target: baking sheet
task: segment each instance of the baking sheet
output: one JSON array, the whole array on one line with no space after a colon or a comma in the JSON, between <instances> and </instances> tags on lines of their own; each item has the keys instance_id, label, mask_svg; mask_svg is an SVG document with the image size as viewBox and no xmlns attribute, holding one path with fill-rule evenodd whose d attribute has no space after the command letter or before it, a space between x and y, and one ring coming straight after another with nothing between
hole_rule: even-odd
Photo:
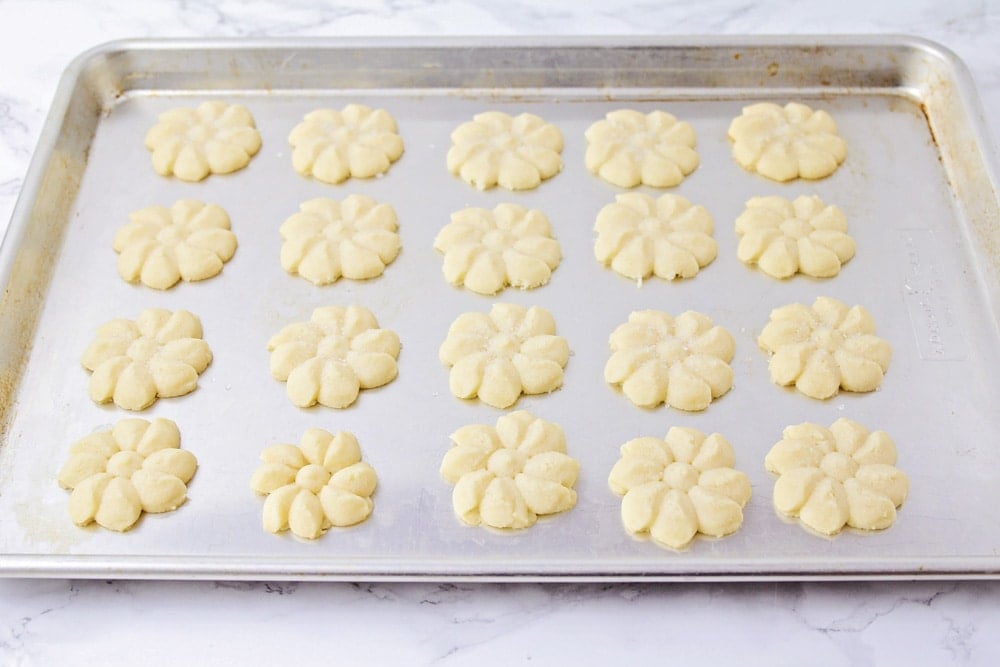
<instances>
[{"instance_id":1,"label":"baking sheet","mask_svg":"<svg viewBox=\"0 0 1000 667\"><path fill-rule=\"evenodd\" d=\"M409 579L419 578L540 579L824 578L996 576L1000 541L998 450L997 246L998 210L975 97L961 65L933 45L908 38L824 38L760 40L527 40L511 45L486 40L326 42L134 42L105 46L80 58L65 76L0 257L7 292L0 311L4 337L3 434L0 443L0 575L16 576ZM500 301L546 307L573 349L562 389L548 396L522 398L515 407L561 424L581 468L577 508L511 536L463 525L452 515L449 486L436 472L452 432L466 423L493 423L502 411L452 398L436 352L455 316ZM127 535L73 526L55 478L72 441L133 414L89 401L79 357L100 324L152 306L197 312L215 357L193 394L160 400L139 416L174 418L200 464L185 505L174 513L146 517ZM623 107L667 110L696 127L701 166L673 191L707 207L715 220L719 257L691 281L630 283L592 259L594 217L620 191L583 169L584 130L607 112ZM844 415L893 434L911 492L891 529L870 535L848 530L834 539L817 537L778 517L771 505L772 480L762 458L787 424L810 420L827 424ZM641 435L662 435L674 424L723 433L735 446L737 467L748 474L754 491L740 532L721 540L700 539L680 554L628 536L619 523L619 502L605 482L623 441ZM705 312L736 337L735 388L702 413L638 409L602 381L609 333L635 309ZM261 531L261 504L247 485L264 446L296 440L310 426L354 431L380 479L370 520L311 542ZM894 349L892 365L879 391L818 402L772 384L755 339L772 308L822 295L865 305ZM296 409L269 374L266 341L284 325L307 318L316 305L365 305L404 342L395 382L366 392L350 410ZM432 241L453 210L509 201L546 212L565 256L548 286L484 297L447 286ZM317 287L281 271L278 226L307 198L355 193L391 203L399 216L403 252L378 280ZM162 292L125 284L117 275L110 241L131 210L188 197L220 204L229 212L240 246L219 277ZM836 279L774 281L738 262L733 222L749 197L814 194L844 209L859 251ZM742 171L731 158L725 130L747 100L802 101L831 112L849 146L848 160L833 176L818 182L774 183ZM532 192L474 191L443 167L451 130L481 110L536 113L559 126L565 138L564 171ZM384 177L332 186L302 178L291 169L287 133L308 110L352 102L386 108L396 117L407 151ZM141 140L160 112L208 99L236 100L251 109L263 138L263 149L243 171L193 184L158 177Z\"/></svg>"}]
</instances>

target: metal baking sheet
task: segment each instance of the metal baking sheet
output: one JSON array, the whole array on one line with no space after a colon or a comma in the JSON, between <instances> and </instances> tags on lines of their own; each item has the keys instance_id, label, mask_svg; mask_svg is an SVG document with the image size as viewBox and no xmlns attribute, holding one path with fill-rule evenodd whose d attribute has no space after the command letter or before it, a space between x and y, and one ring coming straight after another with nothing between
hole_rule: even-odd
<instances>
[{"instance_id":1,"label":"metal baking sheet","mask_svg":"<svg viewBox=\"0 0 1000 667\"><path fill-rule=\"evenodd\" d=\"M0 255L4 296L0 306L0 575L15 576L314 579L761 579L939 577L995 577L1000 571L1000 457L998 305L1000 301L1000 215L982 114L967 72L951 54L929 42L904 37L728 38L671 39L132 41L103 46L76 59L62 81ZM570 451L582 464L576 509L508 536L463 525L454 517L438 465L459 425L494 422L501 411L452 398L436 352L452 320L463 311L488 309L496 300L544 306L573 350L562 390L516 404L565 427ZM186 308L200 315L215 358L194 393L159 402L141 415L174 418L200 464L185 505L170 515L146 516L128 535L75 527L66 515L67 494L54 481L71 442L128 415L122 410L90 403L79 358L98 325L114 317L134 317L145 307ZM719 257L693 280L636 284L600 267L592 257L594 215L619 192L583 169L584 130L608 111L625 107L668 110L696 127L701 166L674 191L708 208L716 223ZM894 526L880 533L818 538L776 516L762 458L787 424L810 420L829 424L844 415L892 433L913 488ZM673 424L726 434L754 488L741 531L723 540L700 539L680 554L626 536L606 480L622 442L639 435L663 435ZM700 414L638 409L602 381L608 335L633 309L705 312L736 336L735 388ZM381 479L369 521L310 543L260 529L261 503L247 485L263 446L294 441L309 426L353 430ZM822 295L865 305L894 349L893 363L879 391L818 402L772 385L755 339L773 307ZM397 381L363 395L350 410L296 409L268 372L267 338L321 304L363 304L403 339ZM549 216L565 255L549 286L487 298L452 288L444 282L432 239L454 210L506 201L539 208ZM280 270L278 225L307 198L363 193L396 207L403 252L378 280L315 287ZM112 236L133 209L185 197L215 202L229 210L240 247L219 278L162 292L126 284L116 275ZM750 196L814 194L845 209L859 252L836 279L774 281L738 262L733 222ZM729 155L727 124L749 100L803 101L832 112L849 147L848 160L833 176L817 182L774 183L742 171ZM537 113L562 128L564 171L532 192L475 191L449 174L443 164L453 127L486 109ZM264 146L246 170L193 185L156 176L141 138L162 110L210 99L238 100L253 111ZM291 168L286 135L304 113L351 102L384 107L396 117L407 151L383 178L331 186L301 178Z\"/></svg>"}]
</instances>

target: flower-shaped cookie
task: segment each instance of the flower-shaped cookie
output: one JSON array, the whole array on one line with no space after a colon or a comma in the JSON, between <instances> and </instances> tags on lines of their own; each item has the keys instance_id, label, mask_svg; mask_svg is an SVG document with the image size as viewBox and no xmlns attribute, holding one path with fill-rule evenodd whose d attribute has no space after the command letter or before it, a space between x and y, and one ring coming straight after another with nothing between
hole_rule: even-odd
<instances>
[{"instance_id":1,"label":"flower-shaped cookie","mask_svg":"<svg viewBox=\"0 0 1000 667\"><path fill-rule=\"evenodd\" d=\"M256 493L267 496L263 508L263 529L272 533L279 533L290 529L296 536L307 539L319 538L330 526L343 527L357 524L368 518L373 508L371 497L377 485L376 471L361 459L361 450L355 435L342 430L335 435L318 428L310 428L303 435L298 446L291 444L280 444L266 448L260 456L262 462L251 478L250 486Z\"/></svg>"},{"instance_id":2,"label":"flower-shaped cookie","mask_svg":"<svg viewBox=\"0 0 1000 667\"><path fill-rule=\"evenodd\" d=\"M202 338L202 327L198 316L184 310L147 309L141 312L136 320L114 319L101 326L81 358L83 366L92 373L89 383L89 397L98 404L112 401L119 407L129 410L141 410L152 404L159 397L178 397L189 393L197 387L198 376L206 369L212 359L211 349Z\"/></svg>"},{"instance_id":3,"label":"flower-shaped cookie","mask_svg":"<svg viewBox=\"0 0 1000 667\"><path fill-rule=\"evenodd\" d=\"M714 400L728 392L733 385L734 373L729 364L734 354L735 342L728 331L712 322L706 315L692 311L685 312L675 318L664 312L652 310L631 312L627 322L621 325L611 334L609 344L612 353L604 369L604 377L609 384L620 385L623 392L636 406L653 408L661 403L686 411L702 411Z\"/></svg>"},{"instance_id":4,"label":"flower-shaped cookie","mask_svg":"<svg viewBox=\"0 0 1000 667\"><path fill-rule=\"evenodd\" d=\"M397 377L397 360L400 350L400 340L393 331L379 328L375 316L365 308L353 305L348 307L331 306L315 308L309 321L288 325L269 340L270 370L274 379L286 383L287 395L297 407L309 407L318 403L331 408L346 408L355 402L361 389L379 388Z\"/></svg>"},{"instance_id":5,"label":"flower-shaped cookie","mask_svg":"<svg viewBox=\"0 0 1000 667\"><path fill-rule=\"evenodd\" d=\"M906 498L909 487L908 477L895 466L897 455L894 441L882 430L871 432L858 422L841 417L827 429L816 423L803 423L785 428L781 440L772 447L765 459L766 470L779 476L774 486L773 497L775 508L784 515L798 517L802 524L824 535L837 534L845 525L866 530L886 529L896 519L896 510Z\"/></svg>"},{"instance_id":6,"label":"flower-shaped cookie","mask_svg":"<svg viewBox=\"0 0 1000 667\"><path fill-rule=\"evenodd\" d=\"M768 178L782 182L797 178L818 179L832 174L845 159L847 150L846 142L838 136L836 123L828 113L822 110L814 111L808 106L800 103L790 103L782 107L773 103L758 103L743 108L742 115L732 121L729 128L729 136L733 141L733 155L738 164L749 171L754 171Z\"/></svg>"},{"instance_id":7,"label":"flower-shaped cookie","mask_svg":"<svg viewBox=\"0 0 1000 667\"><path fill-rule=\"evenodd\" d=\"M195 108L181 107L160 114L158 121L145 135L145 147L152 152L152 163L156 172L164 176L173 175L184 181L200 181L210 174L226 174L242 169L258 151L261 145L261 137L255 126L253 117L246 108L238 104L230 105L220 101L208 101Z\"/></svg>"},{"instance_id":8,"label":"flower-shaped cookie","mask_svg":"<svg viewBox=\"0 0 1000 667\"><path fill-rule=\"evenodd\" d=\"M151 422L141 419L125 419L118 422L112 429L95 433L76 442L70 449L70 457L59 472L58 481L63 488L72 490L69 501L69 514L76 525L85 526L95 521L102 527L117 531L128 531L138 520L142 512L161 513L173 511L186 501L187 487L197 468L196 458L188 451L180 449L180 433L174 421L158 418Z\"/></svg>"},{"instance_id":9,"label":"flower-shaped cookie","mask_svg":"<svg viewBox=\"0 0 1000 667\"><path fill-rule=\"evenodd\" d=\"M404 148L394 118L384 109L374 109L360 104L349 104L340 111L332 109L321 109L310 112L290 133L288 140L293 149L292 158L293 167L300 175L311 176L322 182L336 184L350 177L369 178L384 173L402 155Z\"/></svg>"},{"instance_id":10,"label":"flower-shaped cookie","mask_svg":"<svg viewBox=\"0 0 1000 667\"><path fill-rule=\"evenodd\" d=\"M167 289L182 279L186 281L199 281L217 275L234 253L237 245L236 237L230 230L230 221L227 212L219 206L194 200L179 200L170 207L158 206L147 207L129 214L130 221L117 232L112 246L118 254L118 272L125 281L132 283L138 281L157 289Z\"/></svg>"},{"instance_id":11,"label":"flower-shaped cookie","mask_svg":"<svg viewBox=\"0 0 1000 667\"><path fill-rule=\"evenodd\" d=\"M564 367L568 364L569 348L565 339L555 334L555 321L549 312L537 306L527 308L512 304L495 304L488 314L470 312L460 315L451 325L446 339L438 352L442 363L450 367L449 384L451 391L456 397L466 399L477 397L490 406L502 409L513 405L522 393L530 395L551 392L562 385Z\"/></svg>"},{"instance_id":12,"label":"flower-shaped cookie","mask_svg":"<svg viewBox=\"0 0 1000 667\"><path fill-rule=\"evenodd\" d=\"M769 369L772 381L783 386L794 385L802 393L815 399L825 399L836 395L839 389L855 392L871 392L880 385L891 360L892 350L888 342L876 336L874 322L869 312L861 306L850 307L834 298L818 297L811 307L796 303L774 309L758 340L760 347L771 354Z\"/></svg>"},{"instance_id":13,"label":"flower-shaped cookie","mask_svg":"<svg viewBox=\"0 0 1000 667\"><path fill-rule=\"evenodd\" d=\"M396 258L400 250L396 213L392 207L361 195L351 195L341 202L327 198L315 198L300 204L300 211L287 219L279 228L283 243L280 256L282 267L290 274L297 274L317 285L333 283L342 276L356 280L370 279L382 274L386 266Z\"/></svg>"},{"instance_id":14,"label":"flower-shaped cookie","mask_svg":"<svg viewBox=\"0 0 1000 667\"><path fill-rule=\"evenodd\" d=\"M516 204L504 203L491 210L480 208L467 208L451 214L451 222L440 231L435 240L434 248L445 255L443 269L446 280L453 285L465 287L477 293L487 295L495 294L508 285L524 289L534 288L546 284L561 260L560 246L552 236L550 224L542 212L534 209L530 210Z\"/></svg>"},{"instance_id":15,"label":"flower-shaped cookie","mask_svg":"<svg viewBox=\"0 0 1000 667\"><path fill-rule=\"evenodd\" d=\"M818 196L801 196L792 201L779 196L752 197L746 204L746 210L736 219L735 228L739 237L738 256L744 263L757 266L768 275L777 278L786 278L800 272L813 277L827 278L838 274L842 265L855 255L855 242L847 233L847 222L843 212L835 205L826 205Z\"/></svg>"},{"instance_id":16,"label":"flower-shaped cookie","mask_svg":"<svg viewBox=\"0 0 1000 667\"><path fill-rule=\"evenodd\" d=\"M641 184L656 187L671 187L677 185L699 165L699 157L695 150L696 136L692 126L665 112L655 111L645 114L635 110L623 109L607 113L605 119L593 123L585 133L588 144L585 156L585 164L588 170L619 187L630 188Z\"/></svg>"},{"instance_id":17,"label":"flower-shaped cookie","mask_svg":"<svg viewBox=\"0 0 1000 667\"><path fill-rule=\"evenodd\" d=\"M451 435L454 446L446 453L439 470L443 478L455 485L452 497L454 511L463 522L473 526L482 525L500 529L521 529L535 525L538 516L564 512L575 506L577 497L574 487L579 471L579 462L566 454L565 434L559 425L535 417L526 411L516 411L499 418L495 427L481 424L466 425Z\"/></svg>"},{"instance_id":18,"label":"flower-shaped cookie","mask_svg":"<svg viewBox=\"0 0 1000 667\"><path fill-rule=\"evenodd\" d=\"M595 229L598 235L594 247L595 256L599 262L626 277L639 281L654 274L663 279L688 278L697 274L701 268L714 260L717 254L717 242L712 238L713 221L706 209L674 194L664 194L657 199L639 192L616 195L616 201L603 207L597 217Z\"/></svg>"},{"instance_id":19,"label":"flower-shaped cookie","mask_svg":"<svg viewBox=\"0 0 1000 667\"><path fill-rule=\"evenodd\" d=\"M498 185L509 190L524 190L536 188L542 181L556 175L562 169L561 152L564 144L560 130L540 117L529 113L523 113L513 117L503 112L491 111L475 115L472 121L462 124L451 134L452 146L447 155L447 168L472 186L484 190Z\"/></svg>"},{"instance_id":20,"label":"flower-shaped cookie","mask_svg":"<svg viewBox=\"0 0 1000 667\"><path fill-rule=\"evenodd\" d=\"M738 530L743 520L742 509L752 496L748 476L734 469L735 459L732 445L718 432L708 436L694 428L671 427L665 438L642 437L627 441L621 448L621 457L610 473L608 483L614 493L622 497L621 516L626 530L633 535L649 534L656 543L675 549L681 549L690 543L698 533L716 537L726 536Z\"/></svg>"}]
</instances>

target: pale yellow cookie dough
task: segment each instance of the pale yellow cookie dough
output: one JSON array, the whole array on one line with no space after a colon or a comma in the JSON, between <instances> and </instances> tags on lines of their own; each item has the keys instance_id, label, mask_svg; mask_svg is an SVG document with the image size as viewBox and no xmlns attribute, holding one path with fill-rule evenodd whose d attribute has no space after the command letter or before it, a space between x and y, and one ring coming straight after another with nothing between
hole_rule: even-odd
<instances>
[{"instance_id":1,"label":"pale yellow cookie dough","mask_svg":"<svg viewBox=\"0 0 1000 667\"><path fill-rule=\"evenodd\" d=\"M198 316L184 310L147 309L141 312L137 320L115 319L101 326L81 358L82 365L92 373L89 384L89 397L98 404L112 401L119 407L129 410L143 410L160 397L178 397L189 393L197 387L198 377L212 361L212 352L202 337L202 327Z\"/></svg>"},{"instance_id":2,"label":"pale yellow cookie dough","mask_svg":"<svg viewBox=\"0 0 1000 667\"><path fill-rule=\"evenodd\" d=\"M495 304L488 314L470 312L460 315L451 325L446 339L438 352L442 363L450 367L449 386L454 396L465 399L477 397L490 406L502 409L513 405L521 395L549 393L562 386L564 368L569 360L569 348L565 339L556 335L555 321L548 311L536 306L529 308L512 304Z\"/></svg>"},{"instance_id":3,"label":"pale yellow cookie dough","mask_svg":"<svg viewBox=\"0 0 1000 667\"><path fill-rule=\"evenodd\" d=\"M388 111L357 104L348 104L341 110L321 109L310 112L290 133L288 140L292 148L292 164L297 173L331 184L339 183L351 177L369 178L385 173L404 151L403 141L397 133L396 122Z\"/></svg>"},{"instance_id":4,"label":"pale yellow cookie dough","mask_svg":"<svg viewBox=\"0 0 1000 667\"><path fill-rule=\"evenodd\" d=\"M758 340L760 347L771 354L769 369L772 381L783 386L794 385L802 393L815 399L827 399L837 394L840 389L855 392L871 392L880 385L891 361L892 349L888 342L875 335L875 324L869 312L861 306L850 307L834 298L818 297L811 307L797 303L774 309Z\"/></svg>"},{"instance_id":5,"label":"pale yellow cookie dough","mask_svg":"<svg viewBox=\"0 0 1000 667\"><path fill-rule=\"evenodd\" d=\"M341 277L357 280L372 279L382 274L386 266L398 256L400 244L396 214L392 207L361 195L350 195L341 202L327 198L315 198L301 204L299 212L292 215L282 224L279 231L283 242L280 257L282 267L290 274L297 274L317 285L333 283Z\"/></svg>"},{"instance_id":6,"label":"pale yellow cookie dough","mask_svg":"<svg viewBox=\"0 0 1000 667\"><path fill-rule=\"evenodd\" d=\"M684 411L702 411L716 398L728 392L733 385L734 373L729 364L734 354L735 344L731 334L723 328L715 325L708 316L692 311L684 312L675 318L664 312L654 310L632 311L627 322L621 325L611 334L609 344L612 353L604 369L605 381L613 385L620 385L625 396L637 406L651 408L663 403Z\"/></svg>"},{"instance_id":7,"label":"pale yellow cookie dough","mask_svg":"<svg viewBox=\"0 0 1000 667\"><path fill-rule=\"evenodd\" d=\"M310 428L303 435L298 445L281 444L268 447L260 454L262 463L253 474L250 485L255 493L266 496L262 521L264 530L276 534L287 530L304 539L316 539L330 528L356 525L369 517L373 509L372 495L377 485L377 476L374 469L363 461L359 443L352 433L343 431L333 434L318 428Z\"/></svg>"},{"instance_id":8,"label":"pale yellow cookie dough","mask_svg":"<svg viewBox=\"0 0 1000 667\"><path fill-rule=\"evenodd\" d=\"M640 282L652 275L669 280L692 277L717 257L717 242L712 238L713 221L706 209L674 194L665 194L656 199L640 192L616 195L616 201L603 207L598 214L595 227L597 234L594 249L596 260L626 277Z\"/></svg>"},{"instance_id":9,"label":"pale yellow cookie dough","mask_svg":"<svg viewBox=\"0 0 1000 667\"><path fill-rule=\"evenodd\" d=\"M897 455L895 444L888 434L880 430L872 432L858 422L841 417L827 429L816 423L803 423L785 428L781 440L772 447L765 459L766 470L779 476L773 490L774 506L781 514L799 519L804 526L824 535L837 534L845 525L864 530L880 530L890 526L908 493L909 483L907 476L895 466Z\"/></svg>"},{"instance_id":10,"label":"pale yellow cookie dough","mask_svg":"<svg viewBox=\"0 0 1000 667\"><path fill-rule=\"evenodd\" d=\"M451 135L452 145L447 155L447 167L451 173L459 176L467 183L481 190L489 189L497 185L509 190L527 190L535 188L544 180L556 175L562 168L561 152L563 147L563 139L560 130L537 115L523 113L513 117L503 112L491 111L475 115L472 121L460 125Z\"/></svg>"},{"instance_id":11,"label":"pale yellow cookie dough","mask_svg":"<svg viewBox=\"0 0 1000 667\"><path fill-rule=\"evenodd\" d=\"M735 228L739 239L738 258L747 265L756 265L765 273L776 278L786 278L800 272L813 277L826 278L836 276L843 265L855 255L855 241L847 233L847 220L839 207L825 204L818 196L801 196L792 201L780 196L753 197L747 201L745 211L736 219Z\"/></svg>"},{"instance_id":12,"label":"pale yellow cookie dough","mask_svg":"<svg viewBox=\"0 0 1000 667\"><path fill-rule=\"evenodd\" d=\"M181 180L194 182L202 180L210 174L227 174L244 168L261 147L261 138L251 114L244 106L217 101L208 101L195 108L181 107L160 114L158 121L145 135L145 147L152 152L153 167L158 174L165 176L175 176Z\"/></svg>"},{"instance_id":13,"label":"pale yellow cookie dough","mask_svg":"<svg viewBox=\"0 0 1000 667\"><path fill-rule=\"evenodd\" d=\"M546 284L561 260L561 247L553 237L549 221L541 211L525 208L517 204L503 203L491 210L482 208L466 208L452 214L450 223L439 232L434 243L435 250L444 254L443 272L447 281L454 286L463 286L476 293L487 295L495 294L509 285L523 289L530 289Z\"/></svg>"},{"instance_id":14,"label":"pale yellow cookie dough","mask_svg":"<svg viewBox=\"0 0 1000 667\"><path fill-rule=\"evenodd\" d=\"M721 537L737 532L743 521L742 509L752 496L748 476L734 469L735 459L733 448L725 438L716 432L708 436L694 428L671 427L665 438L642 437L627 441L621 448L621 456L609 475L608 485L616 495L622 496L621 517L626 530L633 535L649 534L656 543L674 549L683 549L700 533L714 537Z\"/></svg>"},{"instance_id":15,"label":"pale yellow cookie dough","mask_svg":"<svg viewBox=\"0 0 1000 667\"><path fill-rule=\"evenodd\" d=\"M171 207L151 206L130 213L129 222L116 233L113 244L114 251L119 254L117 266L121 277L129 283L139 282L157 289L169 289L180 280L191 281L203 280L217 275L235 252L237 241L230 228L230 217L220 206L189 199L176 201Z\"/></svg>"},{"instance_id":16,"label":"pale yellow cookie dough","mask_svg":"<svg viewBox=\"0 0 1000 667\"><path fill-rule=\"evenodd\" d=\"M645 114L635 110L622 109L607 113L605 118L592 124L585 133L588 144L585 156L585 164L588 170L616 186L627 188L643 185L655 187L671 187L677 185L699 165L699 157L695 149L696 135L691 125L666 112L656 111Z\"/></svg>"},{"instance_id":17,"label":"pale yellow cookie dough","mask_svg":"<svg viewBox=\"0 0 1000 667\"><path fill-rule=\"evenodd\" d=\"M728 134L733 143L733 157L743 168L774 180L783 182L797 178L819 179L831 175L845 159L847 151L846 142L838 136L836 123L828 113L822 110L814 111L806 104L790 103L782 107L773 103L758 103L743 108L742 115L731 121Z\"/></svg>"},{"instance_id":18,"label":"pale yellow cookie dough","mask_svg":"<svg viewBox=\"0 0 1000 667\"><path fill-rule=\"evenodd\" d=\"M446 453L440 468L441 477L455 485L452 496L454 512L464 523L474 526L481 525L499 529L523 529L535 524L539 516L565 512L575 506L577 497L574 487L579 471L579 462L566 454L565 434L560 426L536 417L526 411L516 411L498 418L495 427L482 424L467 425L452 434L453 447Z\"/></svg>"},{"instance_id":19,"label":"pale yellow cookie dough","mask_svg":"<svg viewBox=\"0 0 1000 667\"><path fill-rule=\"evenodd\" d=\"M274 379L286 383L287 394L294 405L305 408L318 403L331 408L346 408L355 402L361 389L381 387L397 377L397 360L400 350L400 340L393 331L379 328L376 318L367 308L352 305L348 307L331 306L315 308L309 321L288 325L269 340L267 347L270 352L270 369Z\"/></svg>"},{"instance_id":20,"label":"pale yellow cookie dough","mask_svg":"<svg viewBox=\"0 0 1000 667\"><path fill-rule=\"evenodd\" d=\"M72 490L69 500L69 514L75 525L84 526L96 521L102 527L120 532L129 530L138 520L142 513L163 513L173 511L186 501L188 484L197 469L197 459L188 451L180 449L180 434L175 422L159 417L151 421L140 419L122 419L112 429L91 434L72 445L69 457L57 476L61 487Z\"/></svg>"}]
</instances>

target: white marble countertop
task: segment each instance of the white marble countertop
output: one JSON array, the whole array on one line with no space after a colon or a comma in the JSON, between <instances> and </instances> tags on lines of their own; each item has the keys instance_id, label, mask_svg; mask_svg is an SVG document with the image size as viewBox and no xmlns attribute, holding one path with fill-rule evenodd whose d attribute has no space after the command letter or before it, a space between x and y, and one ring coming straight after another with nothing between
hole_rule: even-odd
<instances>
[{"instance_id":1,"label":"white marble countertop","mask_svg":"<svg viewBox=\"0 0 1000 667\"><path fill-rule=\"evenodd\" d=\"M279 664L323 661L416 664L596 664L622 653L630 660L668 660L676 664L858 665L911 664L1000 664L1000 582L942 582L580 585L360 584L0 580L0 666L69 665ZM309 0L220 0L134 0L125 4L106 0L0 1L0 233L9 219L60 74L74 55L101 42L125 37L509 34L694 34L905 33L931 38L954 50L971 69L996 137L1000 135L1000 70L994 65L1000 28L1000 4L987 0L784 1L692 0L628 3L605 0L598 11L577 0L518 1L444 0L313 2Z\"/></svg>"}]
</instances>

